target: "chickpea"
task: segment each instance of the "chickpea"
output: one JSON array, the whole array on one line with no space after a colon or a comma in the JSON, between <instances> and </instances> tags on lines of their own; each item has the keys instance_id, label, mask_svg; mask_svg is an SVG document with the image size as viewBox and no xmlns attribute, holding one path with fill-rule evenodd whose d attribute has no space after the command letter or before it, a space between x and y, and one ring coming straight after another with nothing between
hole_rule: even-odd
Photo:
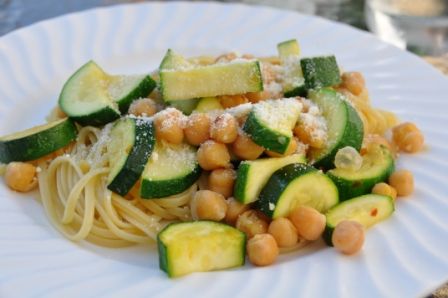
<instances>
[{"instance_id":1,"label":"chickpea","mask_svg":"<svg viewBox=\"0 0 448 298\"><path fill-rule=\"evenodd\" d=\"M272 96L270 92L266 90L259 92L250 92L245 94L245 97L252 103L256 103L260 101L266 100L271 98Z\"/></svg>"},{"instance_id":2,"label":"chickpea","mask_svg":"<svg viewBox=\"0 0 448 298\"><path fill-rule=\"evenodd\" d=\"M421 151L423 147L424 141L424 137L420 130L419 130L415 124L408 122L396 126L392 129L393 139L394 142L400 150L410 153L415 153Z\"/></svg>"},{"instance_id":3,"label":"chickpea","mask_svg":"<svg viewBox=\"0 0 448 298\"><path fill-rule=\"evenodd\" d=\"M199 219L204 219L218 221L224 219L227 209L227 204L225 198L219 193L207 190L199 190L195 195L193 199L196 201L196 212Z\"/></svg>"},{"instance_id":4,"label":"chickpea","mask_svg":"<svg viewBox=\"0 0 448 298\"><path fill-rule=\"evenodd\" d=\"M381 183L374 184L376 185L372 188L372 193L375 194L383 195L388 196L395 200L397 196L397 192L396 189L386 183L382 182Z\"/></svg>"},{"instance_id":5,"label":"chickpea","mask_svg":"<svg viewBox=\"0 0 448 298\"><path fill-rule=\"evenodd\" d=\"M298 145L298 143L296 139L295 138L291 138L287 148L285 152L282 154L272 151L266 150L265 152L268 156L273 157L281 157L290 155L295 153L297 149Z\"/></svg>"},{"instance_id":6,"label":"chickpea","mask_svg":"<svg viewBox=\"0 0 448 298\"><path fill-rule=\"evenodd\" d=\"M31 190L37 186L36 172L37 168L31 164L22 162L12 162L7 165L6 170L4 176L5 181L9 188L16 191L23 192L27 192Z\"/></svg>"},{"instance_id":7,"label":"chickpea","mask_svg":"<svg viewBox=\"0 0 448 298\"><path fill-rule=\"evenodd\" d=\"M322 234L325 228L326 220L325 216L313 208L305 206L299 206L292 211L289 215L289 218L297 230L300 236L307 240L313 241L318 239Z\"/></svg>"},{"instance_id":8,"label":"chickpea","mask_svg":"<svg viewBox=\"0 0 448 298\"><path fill-rule=\"evenodd\" d=\"M293 130L294 134L299 140L305 144L307 144L311 147L319 149L319 148L323 148L325 144L325 139L323 138L318 138L314 137L312 133L312 129L304 126L300 123L298 124L297 124Z\"/></svg>"},{"instance_id":9,"label":"chickpea","mask_svg":"<svg viewBox=\"0 0 448 298\"><path fill-rule=\"evenodd\" d=\"M227 204L228 206L226 215L225 219L226 223L230 224L231 225L235 225L236 222L239 216L240 215L246 211L249 210L249 205L240 203L240 202L235 199L235 198L231 197L227 199Z\"/></svg>"},{"instance_id":10,"label":"chickpea","mask_svg":"<svg viewBox=\"0 0 448 298\"><path fill-rule=\"evenodd\" d=\"M251 263L257 266L266 266L271 264L275 262L279 254L279 250L275 240L273 236L269 234L259 234L248 240L247 246L247 251L248 257Z\"/></svg>"},{"instance_id":11,"label":"chickpea","mask_svg":"<svg viewBox=\"0 0 448 298\"><path fill-rule=\"evenodd\" d=\"M183 120L184 116L181 112L173 108L169 108L156 115L154 121L156 133L156 138L161 139L173 144L178 144L182 143L184 137L183 128Z\"/></svg>"},{"instance_id":12,"label":"chickpea","mask_svg":"<svg viewBox=\"0 0 448 298\"><path fill-rule=\"evenodd\" d=\"M225 143L223 144L233 143L236 139L238 135L238 124L235 118L231 114L225 113L216 118L210 128L210 134L211 138L218 142Z\"/></svg>"},{"instance_id":13,"label":"chickpea","mask_svg":"<svg viewBox=\"0 0 448 298\"><path fill-rule=\"evenodd\" d=\"M205 141L207 142L202 143L197 152L197 157L199 164L203 169L208 170L212 170L224 167L228 167L230 163L230 155L227 148L224 144L219 143L212 140Z\"/></svg>"},{"instance_id":14,"label":"chickpea","mask_svg":"<svg viewBox=\"0 0 448 298\"><path fill-rule=\"evenodd\" d=\"M219 99L221 104L223 108L229 108L237 106L248 102L248 99L243 95L227 95L223 96L220 96Z\"/></svg>"},{"instance_id":15,"label":"chickpea","mask_svg":"<svg viewBox=\"0 0 448 298\"><path fill-rule=\"evenodd\" d=\"M413 193L414 189L414 181L413 176L411 172L407 170L399 170L392 173L392 174L389 178L389 185L395 189L397 193L398 196L407 196Z\"/></svg>"},{"instance_id":16,"label":"chickpea","mask_svg":"<svg viewBox=\"0 0 448 298\"><path fill-rule=\"evenodd\" d=\"M268 229L268 233L272 235L275 239L279 247L289 247L295 245L298 241L298 236L297 231L295 227L288 218L277 218L271 222Z\"/></svg>"},{"instance_id":17,"label":"chickpea","mask_svg":"<svg viewBox=\"0 0 448 298\"><path fill-rule=\"evenodd\" d=\"M259 215L257 211L253 210L248 210L241 214L238 218L236 222L236 228L247 234L247 238L251 238L256 235L266 233L268 229L268 223Z\"/></svg>"},{"instance_id":18,"label":"chickpea","mask_svg":"<svg viewBox=\"0 0 448 298\"><path fill-rule=\"evenodd\" d=\"M195 113L190 115L185 127L184 132L187 142L192 145L197 146L209 139L210 135L209 136L210 124L210 119L207 114L203 113Z\"/></svg>"},{"instance_id":19,"label":"chickpea","mask_svg":"<svg viewBox=\"0 0 448 298\"><path fill-rule=\"evenodd\" d=\"M154 115L157 111L156 105L154 101L152 99L146 98L141 98L132 102L129 108L128 113L128 114L132 114L136 116L150 116Z\"/></svg>"},{"instance_id":20,"label":"chickpea","mask_svg":"<svg viewBox=\"0 0 448 298\"><path fill-rule=\"evenodd\" d=\"M238 58L237 54L234 52L228 52L230 53L223 54L219 56L215 59L215 63L225 62L229 62Z\"/></svg>"},{"instance_id":21,"label":"chickpea","mask_svg":"<svg viewBox=\"0 0 448 298\"><path fill-rule=\"evenodd\" d=\"M365 239L365 235L364 228L361 224L355 221L345 220L339 223L338 223L333 232L332 237L332 241L335 248L343 253L348 255L353 254L359 251L362 247Z\"/></svg>"},{"instance_id":22,"label":"chickpea","mask_svg":"<svg viewBox=\"0 0 448 298\"><path fill-rule=\"evenodd\" d=\"M256 159L263 153L264 149L264 148L252 141L250 137L243 133L240 133L235 141L232 145L232 152L239 158L245 160L252 160Z\"/></svg>"},{"instance_id":23,"label":"chickpea","mask_svg":"<svg viewBox=\"0 0 448 298\"><path fill-rule=\"evenodd\" d=\"M342 86L349 90L352 94L357 95L361 94L365 87L365 81L362 74L359 72L347 72L342 74L341 79L342 77Z\"/></svg>"},{"instance_id":24,"label":"chickpea","mask_svg":"<svg viewBox=\"0 0 448 298\"><path fill-rule=\"evenodd\" d=\"M208 185L211 190L217 192L221 194L225 197L230 197L233 193L233 188L236 177L236 173L235 170L229 168L227 169L216 169L211 172L208 178Z\"/></svg>"}]
</instances>

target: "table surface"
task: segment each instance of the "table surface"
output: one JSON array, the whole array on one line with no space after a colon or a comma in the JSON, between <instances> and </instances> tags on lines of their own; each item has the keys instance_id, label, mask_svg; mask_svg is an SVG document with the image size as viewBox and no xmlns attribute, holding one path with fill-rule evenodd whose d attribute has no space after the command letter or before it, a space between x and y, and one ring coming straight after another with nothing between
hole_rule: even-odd
<instances>
[{"instance_id":1,"label":"table surface","mask_svg":"<svg viewBox=\"0 0 448 298\"><path fill-rule=\"evenodd\" d=\"M123 3L130 3L145 2L145 0L40 0L0 0L0 36L18 28L29 25L42 20L72 12L79 11L95 7L113 5ZM308 13L314 13L331 19L349 24L365 30L366 28L363 15L363 8L364 0L340 0L324 1L320 0L315 2L325 3L322 10L318 8L310 11L310 2L305 0L285 0L279 1L257 0L246 0L242 2L252 3L272 4L278 7L288 8L295 7L300 10L303 8ZM422 57L444 73L448 75L448 54L436 57ZM445 284L428 297L435 298L448 298L448 284ZM241 2L233 0L221 0L221 2ZM345 5L338 5L333 3L339 3L344 2Z\"/></svg>"}]
</instances>

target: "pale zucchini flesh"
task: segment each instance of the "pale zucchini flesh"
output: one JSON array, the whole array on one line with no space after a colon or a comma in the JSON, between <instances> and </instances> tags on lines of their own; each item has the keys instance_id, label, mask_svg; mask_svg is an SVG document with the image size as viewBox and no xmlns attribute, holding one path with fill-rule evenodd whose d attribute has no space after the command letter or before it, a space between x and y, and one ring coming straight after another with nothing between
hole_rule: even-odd
<instances>
[{"instance_id":1,"label":"pale zucchini flesh","mask_svg":"<svg viewBox=\"0 0 448 298\"><path fill-rule=\"evenodd\" d=\"M171 277L179 277L194 272L203 272L236 267L244 265L245 260L246 242L246 237L244 233L228 225L216 222L208 221L196 221L171 224L161 231L157 237L160 269L164 271Z\"/></svg>"},{"instance_id":2,"label":"pale zucchini flesh","mask_svg":"<svg viewBox=\"0 0 448 298\"><path fill-rule=\"evenodd\" d=\"M160 88L162 96L165 101L180 100L207 97L211 97L221 95L228 95L241 94L249 92L257 92L263 90L263 84L259 62L257 61L244 61L240 62L234 62L201 66L188 67L176 69L160 69Z\"/></svg>"}]
</instances>

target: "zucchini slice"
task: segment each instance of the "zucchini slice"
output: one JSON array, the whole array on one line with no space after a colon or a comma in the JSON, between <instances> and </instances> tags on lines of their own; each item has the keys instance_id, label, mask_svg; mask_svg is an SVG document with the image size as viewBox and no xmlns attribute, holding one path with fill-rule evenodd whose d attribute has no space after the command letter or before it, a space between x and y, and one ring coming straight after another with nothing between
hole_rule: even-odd
<instances>
[{"instance_id":1,"label":"zucchini slice","mask_svg":"<svg viewBox=\"0 0 448 298\"><path fill-rule=\"evenodd\" d=\"M223 110L223 108L218 98L216 97L207 97L205 98L201 98L198 103L195 109L196 112L200 112L205 113L212 111L221 110Z\"/></svg>"},{"instance_id":2,"label":"zucchini slice","mask_svg":"<svg viewBox=\"0 0 448 298\"><path fill-rule=\"evenodd\" d=\"M349 145L359 151L361 147L364 133L363 125L362 121L357 112L342 94L330 89L321 89L319 90L313 90L308 93L308 97L315 103L316 103L322 112L323 116L326 120L328 129L328 138L327 143L323 148L319 149L311 148L310 153L310 159L315 167L327 169L334 168L334 158L338 150Z\"/></svg>"},{"instance_id":3,"label":"zucchini slice","mask_svg":"<svg viewBox=\"0 0 448 298\"><path fill-rule=\"evenodd\" d=\"M110 172L108 178L108 189L123 196L127 194L140 177L151 153L153 149L155 141L155 136L154 127L152 121L146 120L142 118L134 118L126 117L117 121L112 128L110 134L110 140L107 145L107 149L109 160Z\"/></svg>"},{"instance_id":4,"label":"zucchini slice","mask_svg":"<svg viewBox=\"0 0 448 298\"><path fill-rule=\"evenodd\" d=\"M184 144L174 145L162 142L157 142L153 152L146 165L142 175L140 194L142 198L152 199L164 197L180 193L189 188L199 177L201 173L201 169L196 158L196 149L188 144Z\"/></svg>"},{"instance_id":5,"label":"zucchini slice","mask_svg":"<svg viewBox=\"0 0 448 298\"><path fill-rule=\"evenodd\" d=\"M228 95L241 94L249 92L257 92L263 90L263 84L259 61L243 61L235 61L204 66L193 65L185 67L165 68L160 69L160 88L162 96L165 101L181 100L222 95Z\"/></svg>"},{"instance_id":6,"label":"zucchini slice","mask_svg":"<svg viewBox=\"0 0 448 298\"><path fill-rule=\"evenodd\" d=\"M121 113L126 113L130 104L134 99L146 96L155 88L155 81L148 75L126 76L112 76L103 71L94 61L89 61L76 71L67 81L64 85L59 98L59 105L64 112L71 118L82 125L92 125L99 126L113 121L119 118Z\"/></svg>"},{"instance_id":7,"label":"zucchini slice","mask_svg":"<svg viewBox=\"0 0 448 298\"><path fill-rule=\"evenodd\" d=\"M340 199L343 200L369 193L375 184L381 182L386 181L390 175L394 170L394 160L391 153L384 145L376 144L372 144L369 148L367 154L363 156L363 160L361 168L356 171L345 169L340 169L338 168L328 171L327 174L335 183L339 190Z\"/></svg>"},{"instance_id":8,"label":"zucchini slice","mask_svg":"<svg viewBox=\"0 0 448 298\"><path fill-rule=\"evenodd\" d=\"M351 220L359 222L366 228L367 228L389 217L393 213L395 208L393 199L387 196L372 194L366 194L368 195L359 196L343 202L330 209L326 214L326 227L323 236L324 240L328 245L332 246L332 234L338 223L344 220Z\"/></svg>"},{"instance_id":9,"label":"zucchini slice","mask_svg":"<svg viewBox=\"0 0 448 298\"><path fill-rule=\"evenodd\" d=\"M0 162L7 163L14 161L27 161L34 160L51 153L67 145L71 142L76 139L77 131L73 122L70 119L66 118L18 132L1 137L0 140Z\"/></svg>"},{"instance_id":10,"label":"zucchini slice","mask_svg":"<svg viewBox=\"0 0 448 298\"><path fill-rule=\"evenodd\" d=\"M278 53L282 63L283 70L283 74L282 83L284 96L286 97L305 96L306 94L305 80L303 76L301 67L300 62L300 47L296 39L292 39L279 43L277 46Z\"/></svg>"},{"instance_id":11,"label":"zucchini slice","mask_svg":"<svg viewBox=\"0 0 448 298\"><path fill-rule=\"evenodd\" d=\"M268 150L283 154L286 150L292 137L292 130L297 121L302 108L302 104L295 99L289 98L277 100L270 100L262 101L254 105L245 122L243 129L251 138L254 142Z\"/></svg>"},{"instance_id":12,"label":"zucchini slice","mask_svg":"<svg viewBox=\"0 0 448 298\"><path fill-rule=\"evenodd\" d=\"M276 171L270 178L262 190L257 203L257 208L271 218L286 217L295 208L301 205L312 207L321 212L325 212L339 202L337 188L331 180L326 175L312 167L302 163L296 163L287 165Z\"/></svg>"},{"instance_id":13,"label":"zucchini slice","mask_svg":"<svg viewBox=\"0 0 448 298\"><path fill-rule=\"evenodd\" d=\"M181 111L186 115L190 115L196 108L197 104L198 106L199 99L190 99L186 100L181 100L171 101L170 100L169 105Z\"/></svg>"},{"instance_id":14,"label":"zucchini slice","mask_svg":"<svg viewBox=\"0 0 448 298\"><path fill-rule=\"evenodd\" d=\"M334 55L329 56L322 56L316 57L304 58L300 60L301 67L305 81L305 85L307 89L316 89L333 86L337 85L341 83L340 71L338 66Z\"/></svg>"},{"instance_id":15,"label":"zucchini slice","mask_svg":"<svg viewBox=\"0 0 448 298\"><path fill-rule=\"evenodd\" d=\"M273 173L279 169L289 164L296 163L305 163L306 161L305 157L301 154L294 154L288 156L276 158L265 158L249 161L242 161L239 165L237 172L237 176L234 189L234 197L241 202L245 204L251 203L257 200L262 189Z\"/></svg>"},{"instance_id":16,"label":"zucchini slice","mask_svg":"<svg viewBox=\"0 0 448 298\"><path fill-rule=\"evenodd\" d=\"M164 228L158 235L157 239L159 256L159 263L160 269L166 272L169 277L179 277L194 272L203 272L243 266L245 262L246 240L245 234L237 229L225 224L211 221L196 221L192 222L173 223Z\"/></svg>"},{"instance_id":17,"label":"zucchini slice","mask_svg":"<svg viewBox=\"0 0 448 298\"><path fill-rule=\"evenodd\" d=\"M277 48L280 58L285 58L285 57L294 55L295 56L300 56L300 47L296 39L291 39L279 43L277 44Z\"/></svg>"}]
</instances>

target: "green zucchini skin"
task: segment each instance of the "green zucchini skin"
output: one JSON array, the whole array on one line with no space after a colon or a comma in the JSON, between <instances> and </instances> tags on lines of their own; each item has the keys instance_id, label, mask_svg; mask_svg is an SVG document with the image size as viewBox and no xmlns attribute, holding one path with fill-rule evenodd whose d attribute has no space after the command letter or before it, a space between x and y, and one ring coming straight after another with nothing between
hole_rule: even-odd
<instances>
[{"instance_id":1,"label":"green zucchini skin","mask_svg":"<svg viewBox=\"0 0 448 298\"><path fill-rule=\"evenodd\" d=\"M350 103L347 102L340 94L333 90L329 89L322 89L318 90L314 90L308 93L309 98L319 106L323 111L328 126L332 126L332 121L346 121L343 129L337 133L337 139L331 141L332 145L322 150L312 151L313 166L317 168L330 169L334 168L334 158L339 149L348 146L354 147L358 152L361 148L364 133L364 129L362 121L357 112ZM343 118L335 118L335 114L330 111L326 111L318 101L323 99L327 101L332 101L334 105L339 105L342 115L337 115Z\"/></svg>"},{"instance_id":2,"label":"green zucchini skin","mask_svg":"<svg viewBox=\"0 0 448 298\"><path fill-rule=\"evenodd\" d=\"M70 116L71 119L78 123L82 126L102 126L110 122L112 122L120 118L120 114L113 108L109 106L107 106L102 109L90 114L81 116Z\"/></svg>"},{"instance_id":3,"label":"green zucchini skin","mask_svg":"<svg viewBox=\"0 0 448 298\"><path fill-rule=\"evenodd\" d=\"M375 184L386 181L395 169L394 160L388 149L381 145L379 149L381 154L373 157L375 161L375 166L379 167L379 171L370 175L366 172L370 169L364 169L362 168L351 175L347 175L342 174L336 169L328 171L327 174L334 182L337 186L339 191L341 201L366 194L370 193Z\"/></svg>"},{"instance_id":4,"label":"green zucchini skin","mask_svg":"<svg viewBox=\"0 0 448 298\"><path fill-rule=\"evenodd\" d=\"M72 120L66 119L54 126L27 136L20 137L15 139L5 140L0 139L0 162L7 163L14 161L28 161L37 159L53 152L67 145L76 139L77 135L77 130Z\"/></svg>"},{"instance_id":5,"label":"green zucchini skin","mask_svg":"<svg viewBox=\"0 0 448 298\"><path fill-rule=\"evenodd\" d=\"M146 75L137 87L124 97L116 101L118 105L120 112L123 114L127 113L130 105L134 100L141 98L145 98L153 91L156 86L156 82L154 81L150 75Z\"/></svg>"},{"instance_id":6,"label":"green zucchini skin","mask_svg":"<svg viewBox=\"0 0 448 298\"><path fill-rule=\"evenodd\" d=\"M329 56L324 56L305 58L301 59L300 62L303 73L305 80L305 84L307 89L316 89L333 86L337 85L341 83L340 71L338 66L334 55Z\"/></svg>"},{"instance_id":7,"label":"green zucchini skin","mask_svg":"<svg viewBox=\"0 0 448 298\"><path fill-rule=\"evenodd\" d=\"M260 191L271 175L280 168L288 164L297 163L306 163L306 159L304 155L295 154L289 156L274 158L266 158L250 161L244 161L239 164L234 189L234 197L242 203L247 204L256 201ZM259 185L260 187L259 191L255 194L250 187L254 185Z\"/></svg>"},{"instance_id":8,"label":"green zucchini skin","mask_svg":"<svg viewBox=\"0 0 448 298\"><path fill-rule=\"evenodd\" d=\"M291 137L287 135L282 134L271 129L264 124L259 121L254 111L251 111L249 114L247 119L244 124L243 129L250 137L255 143L269 150L282 154L287 150ZM283 139L283 142L278 141Z\"/></svg>"},{"instance_id":9,"label":"green zucchini skin","mask_svg":"<svg viewBox=\"0 0 448 298\"><path fill-rule=\"evenodd\" d=\"M296 87L291 90L287 91L284 92L284 97L288 98L291 97L301 96L302 97L306 96L307 92L305 85L301 85Z\"/></svg>"},{"instance_id":10,"label":"green zucchini skin","mask_svg":"<svg viewBox=\"0 0 448 298\"><path fill-rule=\"evenodd\" d=\"M261 192L258 200L255 205L257 209L258 209L270 218L276 218L280 216L286 216L289 214L282 214L278 209L283 207L284 204L282 200L288 201L290 198L285 195L289 187L294 187L293 184L303 178L305 178L310 175L318 175L321 183L325 180L326 185L315 185L305 188L309 191L312 190L314 191L321 190L324 186L330 197L329 201L321 202L307 202L312 207L316 208L319 212L324 212L329 208L337 204L338 202L338 191L336 187L330 179L313 167L302 163L294 163L283 167L275 172L268 181ZM310 193L306 195L312 196L315 193Z\"/></svg>"},{"instance_id":11,"label":"green zucchini skin","mask_svg":"<svg viewBox=\"0 0 448 298\"><path fill-rule=\"evenodd\" d=\"M141 183L141 188L140 192L143 199L154 199L161 198L173 195L178 194L186 190L194 183L198 180L203 170L197 164L193 171L182 177L178 178L163 180L155 181L151 181L143 179Z\"/></svg>"},{"instance_id":12,"label":"green zucchini skin","mask_svg":"<svg viewBox=\"0 0 448 298\"><path fill-rule=\"evenodd\" d=\"M373 194L367 194L344 201L328 210L326 213L326 226L323 234L323 238L327 245L333 246L332 239L333 232L338 223L344 220L353 220L359 222L366 228L368 228L390 217L395 210L394 201L391 197ZM338 215L336 221L334 218L335 214ZM375 214L371 212L375 210ZM356 212L351 211L356 209Z\"/></svg>"},{"instance_id":13,"label":"green zucchini skin","mask_svg":"<svg viewBox=\"0 0 448 298\"><path fill-rule=\"evenodd\" d=\"M239 201L243 203L247 202L248 200L246 197L246 192L245 190L249 181L248 176L250 169L250 164L242 162L238 165L237 175L237 179L235 180L234 193L234 197Z\"/></svg>"},{"instance_id":14,"label":"green zucchini skin","mask_svg":"<svg viewBox=\"0 0 448 298\"><path fill-rule=\"evenodd\" d=\"M139 179L150 156L153 150L155 142L155 130L153 122L147 121L143 121L133 118L125 118L133 123L135 137L133 146L122 168L114 178L108 185L108 189L122 196L126 195Z\"/></svg>"}]
</instances>

